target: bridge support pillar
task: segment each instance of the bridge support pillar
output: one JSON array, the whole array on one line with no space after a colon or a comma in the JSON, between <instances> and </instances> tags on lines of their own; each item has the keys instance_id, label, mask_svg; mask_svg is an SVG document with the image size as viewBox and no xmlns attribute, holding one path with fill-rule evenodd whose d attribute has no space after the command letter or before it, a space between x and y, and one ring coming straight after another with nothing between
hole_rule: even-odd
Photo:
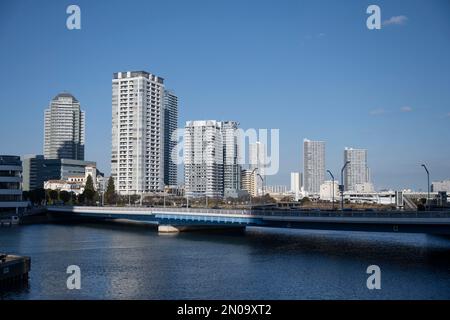
<instances>
[{"instance_id":1,"label":"bridge support pillar","mask_svg":"<svg viewBox=\"0 0 450 320\"><path fill-rule=\"evenodd\" d=\"M158 232L162 234L173 234L181 232L237 232L241 232L245 231L245 226L225 226L217 225L219 226L209 225L158 225Z\"/></svg>"},{"instance_id":2,"label":"bridge support pillar","mask_svg":"<svg viewBox=\"0 0 450 320\"><path fill-rule=\"evenodd\" d=\"M171 225L159 225L158 228L158 232L161 233L168 234L175 233L179 233L180 231L181 230Z\"/></svg>"}]
</instances>

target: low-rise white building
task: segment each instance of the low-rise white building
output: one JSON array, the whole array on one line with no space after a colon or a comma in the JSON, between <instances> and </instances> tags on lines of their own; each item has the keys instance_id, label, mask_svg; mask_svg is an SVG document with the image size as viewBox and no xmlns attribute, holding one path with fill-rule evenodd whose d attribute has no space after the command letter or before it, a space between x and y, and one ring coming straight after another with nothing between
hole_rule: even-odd
<instances>
[{"instance_id":1,"label":"low-rise white building","mask_svg":"<svg viewBox=\"0 0 450 320\"><path fill-rule=\"evenodd\" d=\"M334 200L336 201L338 200L340 195L339 190L339 185L337 181L333 181L329 180L320 185L320 199L326 201L333 201L333 190L334 192Z\"/></svg>"},{"instance_id":2,"label":"low-rise white building","mask_svg":"<svg viewBox=\"0 0 450 320\"><path fill-rule=\"evenodd\" d=\"M344 200L349 201L352 203L369 203L387 205L396 205L396 195L394 191L376 192L361 193L361 192L346 191L344 194Z\"/></svg>"},{"instance_id":3,"label":"low-rise white building","mask_svg":"<svg viewBox=\"0 0 450 320\"><path fill-rule=\"evenodd\" d=\"M369 182L364 182L366 183L358 183L354 185L354 192L359 193L374 193L375 191L373 184Z\"/></svg>"},{"instance_id":4,"label":"low-rise white building","mask_svg":"<svg viewBox=\"0 0 450 320\"><path fill-rule=\"evenodd\" d=\"M49 180L44 182L44 189L49 190L55 190L61 192L61 191L72 192L77 195L78 195L84 192L84 187L85 186L80 183L75 182L71 182L64 180Z\"/></svg>"},{"instance_id":5,"label":"low-rise white building","mask_svg":"<svg viewBox=\"0 0 450 320\"><path fill-rule=\"evenodd\" d=\"M450 179L447 180L432 182L432 191L435 192L447 192L447 194L450 194Z\"/></svg>"},{"instance_id":6,"label":"low-rise white building","mask_svg":"<svg viewBox=\"0 0 450 320\"><path fill-rule=\"evenodd\" d=\"M83 176L82 174L68 175L66 179L55 179L49 180L44 182L44 189L48 189L52 190L72 192L78 195L84 192L85 185L87 181L88 176L91 176L93 181L94 189L98 191L104 191L104 179L103 174L97 174L97 170L95 166L90 165L85 167L85 173Z\"/></svg>"}]
</instances>

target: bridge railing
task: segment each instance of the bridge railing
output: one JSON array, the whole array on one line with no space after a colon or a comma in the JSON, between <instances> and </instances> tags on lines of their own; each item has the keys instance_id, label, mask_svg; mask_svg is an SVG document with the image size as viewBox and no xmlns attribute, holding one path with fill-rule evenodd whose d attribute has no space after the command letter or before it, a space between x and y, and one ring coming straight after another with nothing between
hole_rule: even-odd
<instances>
[{"instance_id":1,"label":"bridge railing","mask_svg":"<svg viewBox=\"0 0 450 320\"><path fill-rule=\"evenodd\" d=\"M259 210L254 210L219 209L197 208L151 207L76 207L78 209L85 208L88 210L102 211L112 213L119 211L126 211L131 210L135 212L150 213L148 214L159 213L182 213L203 214L218 215L216 214L227 215L245 215L269 217L271 216L278 217L340 217L387 218L450 218L450 211L331 211L309 210L275 210L271 209ZM75 207L61 206L51 206L55 209L61 208L66 210Z\"/></svg>"},{"instance_id":2,"label":"bridge railing","mask_svg":"<svg viewBox=\"0 0 450 320\"><path fill-rule=\"evenodd\" d=\"M428 212L414 211L409 212L389 211L381 211L371 212L357 211L347 212L333 211L335 212L327 211L285 211L281 212L277 211L267 211L263 212L253 212L252 215L287 217L346 217L383 218L450 218L450 212L446 211L432 211Z\"/></svg>"}]
</instances>

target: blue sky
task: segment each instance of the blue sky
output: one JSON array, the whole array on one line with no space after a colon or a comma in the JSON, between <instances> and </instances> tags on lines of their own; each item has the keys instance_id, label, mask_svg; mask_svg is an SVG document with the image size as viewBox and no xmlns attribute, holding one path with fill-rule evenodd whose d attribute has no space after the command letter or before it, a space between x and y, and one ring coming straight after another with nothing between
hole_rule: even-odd
<instances>
[{"instance_id":1,"label":"blue sky","mask_svg":"<svg viewBox=\"0 0 450 320\"><path fill-rule=\"evenodd\" d=\"M302 171L302 138L326 140L326 166L337 174L342 163L344 146L368 148L373 181L378 189L386 187L426 189L426 178L420 164L427 163L434 181L450 177L450 2L445 0L371 1L264 1L207 0L123 1L4 1L0 1L0 65L3 75L0 79L0 154L41 154L43 141L43 112L52 98L61 91L69 91L77 97L86 113L86 159L97 161L100 169L108 173L111 144L111 79L113 71L146 70L165 78L167 87L175 90L180 99L180 127L186 120L209 119L240 121L242 128L280 128L281 167L279 175L268 179L268 184L289 184L289 171ZM392 21L379 30L367 30L366 25L366 8L371 4L379 4L383 21ZM80 5L82 30L66 29L66 7L71 4Z\"/></svg>"}]
</instances>

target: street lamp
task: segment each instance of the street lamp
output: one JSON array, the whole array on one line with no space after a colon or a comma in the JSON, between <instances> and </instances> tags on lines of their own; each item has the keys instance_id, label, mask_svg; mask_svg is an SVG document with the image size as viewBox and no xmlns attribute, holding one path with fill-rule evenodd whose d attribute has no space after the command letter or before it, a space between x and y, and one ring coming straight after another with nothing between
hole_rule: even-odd
<instances>
[{"instance_id":1,"label":"street lamp","mask_svg":"<svg viewBox=\"0 0 450 320\"><path fill-rule=\"evenodd\" d=\"M344 208L344 186L343 173L345 169L350 162L351 161L347 161L344 165L341 170L341 185L339 186L341 194L341 210L345 209Z\"/></svg>"},{"instance_id":2,"label":"street lamp","mask_svg":"<svg viewBox=\"0 0 450 320\"><path fill-rule=\"evenodd\" d=\"M327 170L327 173L329 173L332 179L332 210L334 210L335 195L334 188L334 180L335 182L334 176L330 170Z\"/></svg>"},{"instance_id":3,"label":"street lamp","mask_svg":"<svg viewBox=\"0 0 450 320\"><path fill-rule=\"evenodd\" d=\"M264 188L264 178L258 173L259 178L261 179L262 187L262 195L264 198L265 193L263 192L265 191Z\"/></svg>"},{"instance_id":4,"label":"street lamp","mask_svg":"<svg viewBox=\"0 0 450 320\"><path fill-rule=\"evenodd\" d=\"M429 170L428 170L426 165L424 164L420 165L424 168L427 174L427 192L428 190L426 205L427 203L428 210L430 210L429 199L430 201L430 177Z\"/></svg>"},{"instance_id":5,"label":"street lamp","mask_svg":"<svg viewBox=\"0 0 450 320\"><path fill-rule=\"evenodd\" d=\"M167 185L164 184L163 189L163 207L166 208L166 189Z\"/></svg>"}]
</instances>

